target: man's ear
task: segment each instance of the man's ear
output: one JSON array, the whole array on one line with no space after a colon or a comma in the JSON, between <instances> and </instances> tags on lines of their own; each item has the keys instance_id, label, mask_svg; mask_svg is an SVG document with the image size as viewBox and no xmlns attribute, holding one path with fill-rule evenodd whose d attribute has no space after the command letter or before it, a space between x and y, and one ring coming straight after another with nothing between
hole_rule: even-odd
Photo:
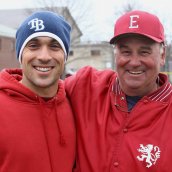
<instances>
[{"instance_id":1,"label":"man's ear","mask_svg":"<svg viewBox=\"0 0 172 172\"><path fill-rule=\"evenodd\" d=\"M161 66L163 66L165 65L166 57L166 46L164 44L161 48L161 53L160 51L161 55L161 64L160 62Z\"/></svg>"}]
</instances>

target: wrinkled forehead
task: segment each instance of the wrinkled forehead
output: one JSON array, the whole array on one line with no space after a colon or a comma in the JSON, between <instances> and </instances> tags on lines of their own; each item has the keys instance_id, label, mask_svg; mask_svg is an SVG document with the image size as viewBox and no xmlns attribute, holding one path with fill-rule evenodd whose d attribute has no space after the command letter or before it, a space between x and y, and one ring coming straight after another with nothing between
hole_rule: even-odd
<instances>
[{"instance_id":1,"label":"wrinkled forehead","mask_svg":"<svg viewBox=\"0 0 172 172\"><path fill-rule=\"evenodd\" d=\"M127 44L125 43L129 44L133 42L137 42L149 45L159 44L161 43L158 43L151 39L145 36L138 34L124 34L126 35L122 35L116 42L115 45L123 44Z\"/></svg>"}]
</instances>

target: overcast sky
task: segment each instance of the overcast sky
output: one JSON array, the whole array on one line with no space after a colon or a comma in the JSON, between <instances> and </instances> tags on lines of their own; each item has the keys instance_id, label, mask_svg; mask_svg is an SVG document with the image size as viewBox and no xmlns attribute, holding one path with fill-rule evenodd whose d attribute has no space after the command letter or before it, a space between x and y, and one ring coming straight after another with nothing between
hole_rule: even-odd
<instances>
[{"instance_id":1,"label":"overcast sky","mask_svg":"<svg viewBox=\"0 0 172 172\"><path fill-rule=\"evenodd\" d=\"M126 4L130 3L134 4L136 8L151 12L157 15L160 19L164 25L166 33L167 37L172 40L172 13L171 0L81 0L82 2L86 1L90 3L93 16L92 17L87 19L88 20L94 20L94 24L93 25L94 31L90 33L91 32L87 33L87 30L82 30L82 31L86 38L91 37L87 39L97 40L101 40L106 41L110 39L113 33L113 28L114 22L117 18L116 14L122 10L126 5ZM37 1L35 0L0 0L0 9L7 8L5 9L14 8L20 8L33 7L34 1Z\"/></svg>"}]
</instances>

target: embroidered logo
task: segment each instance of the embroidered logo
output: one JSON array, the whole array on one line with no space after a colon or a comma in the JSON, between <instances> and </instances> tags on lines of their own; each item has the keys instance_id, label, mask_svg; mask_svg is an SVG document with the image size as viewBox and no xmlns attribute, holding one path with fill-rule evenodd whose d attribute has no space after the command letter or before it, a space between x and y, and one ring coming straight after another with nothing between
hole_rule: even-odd
<instances>
[{"instance_id":1,"label":"embroidered logo","mask_svg":"<svg viewBox=\"0 0 172 172\"><path fill-rule=\"evenodd\" d=\"M130 17L130 24L129 28L138 28L139 27L137 19L140 17L137 15L133 15L131 16Z\"/></svg>"},{"instance_id":2,"label":"embroidered logo","mask_svg":"<svg viewBox=\"0 0 172 172\"><path fill-rule=\"evenodd\" d=\"M140 144L140 148L136 150L142 154L139 156L137 156L137 158L139 161L143 161L147 163L146 167L148 168L151 167L151 166L156 164L157 159L161 158L160 157L160 152L161 152L159 147L158 146L154 146L151 144L149 144L145 146L142 144Z\"/></svg>"},{"instance_id":3,"label":"embroidered logo","mask_svg":"<svg viewBox=\"0 0 172 172\"><path fill-rule=\"evenodd\" d=\"M45 28L43 20L41 20L37 18L33 19L27 23L29 24L27 25L31 25L30 29L36 29L33 31L39 31L44 29Z\"/></svg>"}]
</instances>

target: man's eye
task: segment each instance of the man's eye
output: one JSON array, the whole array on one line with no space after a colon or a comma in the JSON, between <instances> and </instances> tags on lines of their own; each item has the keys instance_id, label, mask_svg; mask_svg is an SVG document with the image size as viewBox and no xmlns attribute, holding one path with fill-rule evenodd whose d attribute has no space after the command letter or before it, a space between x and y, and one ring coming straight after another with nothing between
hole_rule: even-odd
<instances>
[{"instance_id":1,"label":"man's eye","mask_svg":"<svg viewBox=\"0 0 172 172\"><path fill-rule=\"evenodd\" d=\"M148 51L141 51L141 54L144 56L149 55L151 53Z\"/></svg>"},{"instance_id":2,"label":"man's eye","mask_svg":"<svg viewBox=\"0 0 172 172\"><path fill-rule=\"evenodd\" d=\"M130 51L127 50L120 52L124 55L130 55L132 53Z\"/></svg>"},{"instance_id":3,"label":"man's eye","mask_svg":"<svg viewBox=\"0 0 172 172\"><path fill-rule=\"evenodd\" d=\"M38 45L34 44L30 44L29 47L36 47Z\"/></svg>"},{"instance_id":4,"label":"man's eye","mask_svg":"<svg viewBox=\"0 0 172 172\"><path fill-rule=\"evenodd\" d=\"M56 49L60 49L62 47L58 44L51 44L51 48Z\"/></svg>"},{"instance_id":5,"label":"man's eye","mask_svg":"<svg viewBox=\"0 0 172 172\"><path fill-rule=\"evenodd\" d=\"M51 47L58 47L56 48L60 47L60 46L56 44L52 44Z\"/></svg>"},{"instance_id":6,"label":"man's eye","mask_svg":"<svg viewBox=\"0 0 172 172\"><path fill-rule=\"evenodd\" d=\"M33 49L38 47L38 44L34 43L30 43L26 46L29 48L32 48Z\"/></svg>"}]
</instances>

